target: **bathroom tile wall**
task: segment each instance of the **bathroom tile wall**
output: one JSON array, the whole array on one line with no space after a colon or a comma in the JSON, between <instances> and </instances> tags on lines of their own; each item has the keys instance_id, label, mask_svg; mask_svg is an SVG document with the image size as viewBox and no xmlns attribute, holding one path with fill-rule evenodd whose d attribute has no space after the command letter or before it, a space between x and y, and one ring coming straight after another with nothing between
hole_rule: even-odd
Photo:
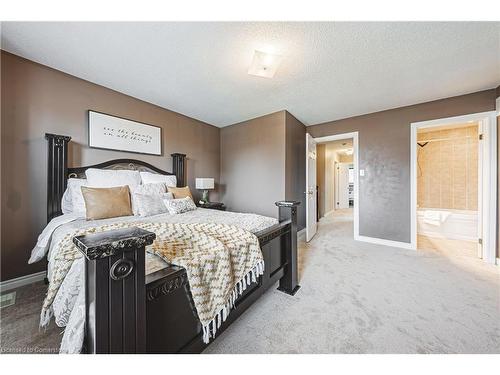
<instances>
[{"instance_id":1,"label":"bathroom tile wall","mask_svg":"<svg viewBox=\"0 0 500 375\"><path fill-rule=\"evenodd\" d=\"M351 155L339 154L339 161L342 163L352 163L353 161L353 155Z\"/></svg>"},{"instance_id":2,"label":"bathroom tile wall","mask_svg":"<svg viewBox=\"0 0 500 375\"><path fill-rule=\"evenodd\" d=\"M478 196L478 126L470 126L451 129L431 131L423 131L418 133L418 141L432 140L423 147L417 146L418 152L418 161L417 174L418 178L417 195L418 206L424 208L438 208L468 210L477 210Z\"/></svg>"}]
</instances>

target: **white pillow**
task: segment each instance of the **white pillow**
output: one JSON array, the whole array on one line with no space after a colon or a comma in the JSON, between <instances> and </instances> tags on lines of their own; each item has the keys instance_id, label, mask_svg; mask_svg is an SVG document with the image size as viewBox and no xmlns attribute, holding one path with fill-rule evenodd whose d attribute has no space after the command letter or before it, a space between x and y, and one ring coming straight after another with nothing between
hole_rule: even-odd
<instances>
[{"instance_id":1,"label":"white pillow","mask_svg":"<svg viewBox=\"0 0 500 375\"><path fill-rule=\"evenodd\" d=\"M166 184L167 187L176 187L177 185L176 176L174 175L164 175L155 173L147 172L140 172L141 179L143 184L154 183L162 182Z\"/></svg>"},{"instance_id":2,"label":"white pillow","mask_svg":"<svg viewBox=\"0 0 500 375\"><path fill-rule=\"evenodd\" d=\"M63 214L76 213L85 213L86 211L85 202L81 190L81 186L87 186L87 180L78 178L69 178L67 182L67 187L63 195L61 204L62 212Z\"/></svg>"},{"instance_id":3,"label":"white pillow","mask_svg":"<svg viewBox=\"0 0 500 375\"><path fill-rule=\"evenodd\" d=\"M131 191L137 186L141 184L141 177L139 171L125 170L108 170L91 168L86 170L86 175L89 187L104 187L102 188L124 186L128 185Z\"/></svg>"},{"instance_id":4,"label":"white pillow","mask_svg":"<svg viewBox=\"0 0 500 375\"><path fill-rule=\"evenodd\" d=\"M156 215L168 212L167 208L163 202L163 195L152 195L140 194L134 193L133 195L138 214L143 217L149 216Z\"/></svg>"},{"instance_id":5,"label":"white pillow","mask_svg":"<svg viewBox=\"0 0 500 375\"><path fill-rule=\"evenodd\" d=\"M174 214L178 214L194 210L197 208L195 204L191 198L190 197L186 197L184 198L167 200L167 199L163 200L164 203L167 208L169 213L173 215Z\"/></svg>"},{"instance_id":6,"label":"white pillow","mask_svg":"<svg viewBox=\"0 0 500 375\"><path fill-rule=\"evenodd\" d=\"M73 212L73 210L71 192L69 185L69 180L68 182L68 186L64 192L62 197L61 204L61 210L63 214L68 214Z\"/></svg>"},{"instance_id":7,"label":"white pillow","mask_svg":"<svg viewBox=\"0 0 500 375\"><path fill-rule=\"evenodd\" d=\"M140 214L137 205L135 197L136 194L145 195L153 195L162 198L165 193L166 195L166 188L165 183L162 182L158 183L154 183L139 185L131 188L132 198L132 210L135 216Z\"/></svg>"}]
</instances>

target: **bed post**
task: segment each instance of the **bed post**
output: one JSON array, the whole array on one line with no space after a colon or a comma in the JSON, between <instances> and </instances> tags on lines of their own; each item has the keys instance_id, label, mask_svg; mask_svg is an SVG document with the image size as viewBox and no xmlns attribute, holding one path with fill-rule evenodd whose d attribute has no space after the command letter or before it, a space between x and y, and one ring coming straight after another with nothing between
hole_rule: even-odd
<instances>
[{"instance_id":1,"label":"bed post","mask_svg":"<svg viewBox=\"0 0 500 375\"><path fill-rule=\"evenodd\" d=\"M171 153L173 168L173 172L176 176L177 182L177 187L182 187L186 186L185 175L185 160L186 156L185 154L177 153L173 153L172 155Z\"/></svg>"},{"instance_id":2,"label":"bed post","mask_svg":"<svg viewBox=\"0 0 500 375\"><path fill-rule=\"evenodd\" d=\"M61 215L61 199L66 188L67 178L67 166L68 144L72 137L47 133L46 132L45 137L48 141L48 172L47 195L47 220L48 222L57 216Z\"/></svg>"},{"instance_id":3,"label":"bed post","mask_svg":"<svg viewBox=\"0 0 500 375\"><path fill-rule=\"evenodd\" d=\"M297 207L301 203L297 201L279 201L275 203L279 210L279 221L281 222L286 220L290 220L290 230L289 235L282 237L282 246L284 246L286 259L285 274L280 280L278 290L282 291L288 294L293 295L299 290L300 286L298 283L298 262L297 239Z\"/></svg>"},{"instance_id":4,"label":"bed post","mask_svg":"<svg viewBox=\"0 0 500 375\"><path fill-rule=\"evenodd\" d=\"M135 227L73 237L73 242L85 257L86 317L85 331L86 337L84 345L88 353L146 353L146 307L145 284L145 246L152 244L156 236L154 233Z\"/></svg>"}]
</instances>

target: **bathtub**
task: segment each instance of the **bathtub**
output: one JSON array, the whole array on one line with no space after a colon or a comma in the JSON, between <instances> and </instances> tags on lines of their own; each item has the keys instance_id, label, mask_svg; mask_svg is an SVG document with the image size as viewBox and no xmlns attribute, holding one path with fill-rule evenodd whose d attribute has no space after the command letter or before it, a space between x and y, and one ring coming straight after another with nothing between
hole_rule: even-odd
<instances>
[{"instance_id":1,"label":"bathtub","mask_svg":"<svg viewBox=\"0 0 500 375\"><path fill-rule=\"evenodd\" d=\"M478 211L428 208L417 208L417 234L429 237L471 241L477 241L478 237ZM440 220L429 220L429 216L437 216L438 214L443 218ZM431 213L426 216L426 212Z\"/></svg>"}]
</instances>

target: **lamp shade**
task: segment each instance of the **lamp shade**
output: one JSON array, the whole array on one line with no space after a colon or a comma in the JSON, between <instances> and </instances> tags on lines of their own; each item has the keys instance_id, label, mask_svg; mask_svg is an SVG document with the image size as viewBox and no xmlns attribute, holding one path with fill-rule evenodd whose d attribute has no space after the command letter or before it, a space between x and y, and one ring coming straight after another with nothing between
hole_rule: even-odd
<instances>
[{"instance_id":1,"label":"lamp shade","mask_svg":"<svg viewBox=\"0 0 500 375\"><path fill-rule=\"evenodd\" d=\"M214 178L196 178L195 185L196 183L196 189L200 189L205 190L210 189L214 189Z\"/></svg>"}]
</instances>

